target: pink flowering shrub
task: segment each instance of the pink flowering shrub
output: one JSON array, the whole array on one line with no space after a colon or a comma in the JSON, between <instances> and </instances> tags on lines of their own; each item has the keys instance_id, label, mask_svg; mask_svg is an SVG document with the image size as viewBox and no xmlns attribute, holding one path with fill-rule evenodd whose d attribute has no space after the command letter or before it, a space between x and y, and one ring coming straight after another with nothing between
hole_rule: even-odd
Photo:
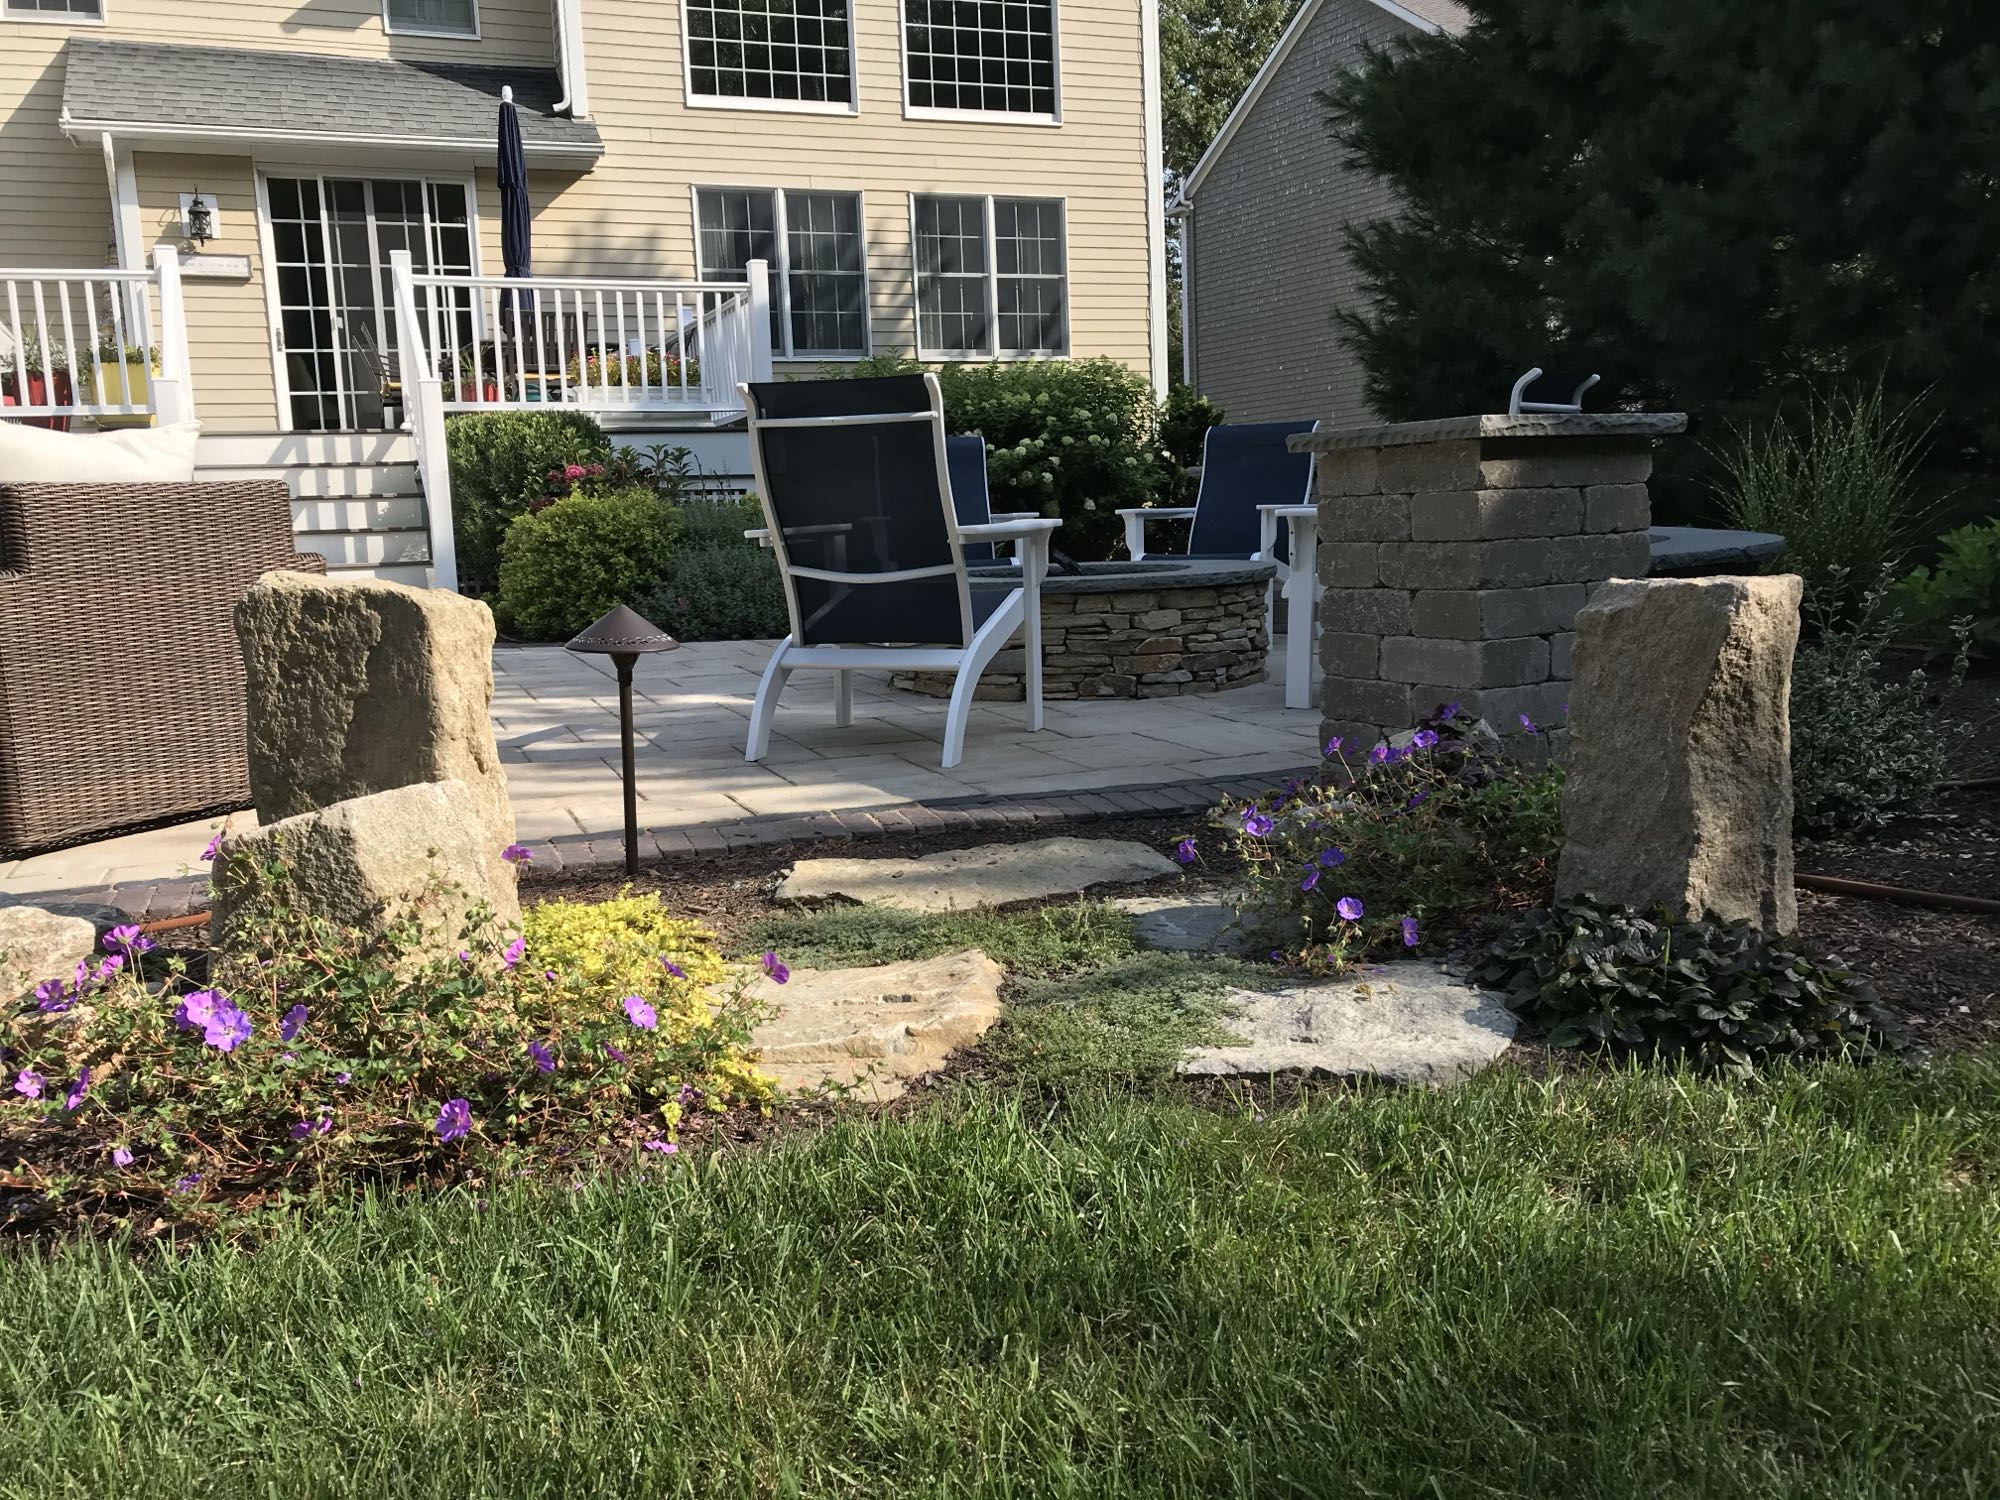
<instances>
[{"instance_id":1,"label":"pink flowering shrub","mask_svg":"<svg viewBox=\"0 0 2000 1500\"><path fill-rule=\"evenodd\" d=\"M169 1212L311 1189L365 1175L421 1180L492 1168L528 1170L589 1152L635 1153L648 1141L672 1139L687 1110L768 1105L773 1089L746 1051L756 1013L743 996L755 969L728 974L705 931L687 923L638 921L630 895L586 955L553 939L547 953L477 913L447 948L427 933L421 911L376 936L309 918L292 905L283 866L247 871L225 858L225 878L249 882L254 894L232 952L164 957L135 927L106 934L106 956L46 982L6 1012L0 1033L0 1143L15 1183L40 1203L161 1204ZM666 951L637 951L660 930L673 934ZM564 907L572 927L590 909Z\"/></svg>"},{"instance_id":2,"label":"pink flowering shrub","mask_svg":"<svg viewBox=\"0 0 2000 1500\"><path fill-rule=\"evenodd\" d=\"M1409 735L1358 753L1336 739L1328 744L1321 773L1219 811L1216 821L1241 858L1247 874L1251 920L1278 943L1277 954L1313 971L1334 971L1360 961L1441 950L1449 936L1485 914L1542 904L1550 896L1560 839L1560 773L1511 763L1456 705L1448 705ZM1200 859L1199 838L1189 838L1178 850L1183 864Z\"/></svg>"}]
</instances>

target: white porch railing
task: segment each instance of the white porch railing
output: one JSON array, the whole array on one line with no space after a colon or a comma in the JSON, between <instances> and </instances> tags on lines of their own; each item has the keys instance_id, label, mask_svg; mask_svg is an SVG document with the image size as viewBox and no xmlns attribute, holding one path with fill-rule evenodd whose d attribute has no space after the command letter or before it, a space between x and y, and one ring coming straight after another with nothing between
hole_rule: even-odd
<instances>
[{"instance_id":1,"label":"white porch railing","mask_svg":"<svg viewBox=\"0 0 2000 1500\"><path fill-rule=\"evenodd\" d=\"M187 381L187 330L177 255L171 246L160 246L149 270L0 268L0 419L20 419L64 427L81 417L109 426L188 421L195 414Z\"/></svg>"},{"instance_id":2,"label":"white porch railing","mask_svg":"<svg viewBox=\"0 0 2000 1500\"><path fill-rule=\"evenodd\" d=\"M697 414L720 423L743 413L738 383L772 378L768 266L764 261L750 261L743 283L561 277L516 278L415 272L407 251L390 254L400 389L426 503L435 586L455 590L457 577L444 417L452 412L569 408L594 414Z\"/></svg>"}]
</instances>

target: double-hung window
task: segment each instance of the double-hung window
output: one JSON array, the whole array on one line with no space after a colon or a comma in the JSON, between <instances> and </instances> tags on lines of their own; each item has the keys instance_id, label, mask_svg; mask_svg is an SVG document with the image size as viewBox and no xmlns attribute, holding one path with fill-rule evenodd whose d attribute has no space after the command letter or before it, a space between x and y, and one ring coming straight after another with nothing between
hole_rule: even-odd
<instances>
[{"instance_id":1,"label":"double-hung window","mask_svg":"<svg viewBox=\"0 0 2000 1500\"><path fill-rule=\"evenodd\" d=\"M697 269L702 280L741 281L751 259L768 261L772 280L773 351L780 359L855 356L868 353L865 247L861 227L861 201L858 193L775 189L697 188Z\"/></svg>"},{"instance_id":2,"label":"double-hung window","mask_svg":"<svg viewBox=\"0 0 2000 1500\"><path fill-rule=\"evenodd\" d=\"M1066 354L1068 345L1064 204L1059 200L918 194L913 201L919 357L952 358Z\"/></svg>"},{"instance_id":3,"label":"double-hung window","mask_svg":"<svg viewBox=\"0 0 2000 1500\"><path fill-rule=\"evenodd\" d=\"M854 102L849 0L684 0L687 80L689 102L753 105L786 108L848 109Z\"/></svg>"},{"instance_id":4,"label":"double-hung window","mask_svg":"<svg viewBox=\"0 0 2000 1500\"><path fill-rule=\"evenodd\" d=\"M414 34L474 38L478 36L478 20L475 0L384 0L384 28L392 34Z\"/></svg>"},{"instance_id":5,"label":"double-hung window","mask_svg":"<svg viewBox=\"0 0 2000 1500\"><path fill-rule=\"evenodd\" d=\"M103 17L102 0L4 0L4 8L0 8L0 18L58 21L101 21Z\"/></svg>"},{"instance_id":6,"label":"double-hung window","mask_svg":"<svg viewBox=\"0 0 2000 1500\"><path fill-rule=\"evenodd\" d=\"M913 114L967 112L1054 121L1058 115L1057 29L1054 0L904 0L906 108Z\"/></svg>"}]
</instances>

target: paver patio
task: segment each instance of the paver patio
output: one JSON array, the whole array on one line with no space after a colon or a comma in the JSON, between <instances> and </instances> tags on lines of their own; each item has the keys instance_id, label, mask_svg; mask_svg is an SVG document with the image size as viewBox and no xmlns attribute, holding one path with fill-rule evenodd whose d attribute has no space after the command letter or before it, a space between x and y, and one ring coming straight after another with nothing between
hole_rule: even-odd
<instances>
[{"instance_id":1,"label":"paver patio","mask_svg":"<svg viewBox=\"0 0 2000 1500\"><path fill-rule=\"evenodd\" d=\"M768 815L886 808L914 802L1173 784L1296 769L1315 760L1318 711L1284 708L1282 683L1270 681L1220 694L1157 699L1049 703L1044 732L1029 733L1021 703L979 704L972 713L964 762L947 772L939 768L945 719L943 702L888 689L886 674L857 673L853 725L834 726L832 674L799 674L780 701L769 757L753 766L743 760L749 708L770 643L690 644L673 653L642 658L636 672L639 819L645 827L688 829ZM495 651L494 723L522 839L530 843L565 835L612 833L622 827L616 683L610 661L549 647L502 647ZM0 864L0 898L87 891L187 873L219 819L209 819Z\"/></svg>"}]
</instances>

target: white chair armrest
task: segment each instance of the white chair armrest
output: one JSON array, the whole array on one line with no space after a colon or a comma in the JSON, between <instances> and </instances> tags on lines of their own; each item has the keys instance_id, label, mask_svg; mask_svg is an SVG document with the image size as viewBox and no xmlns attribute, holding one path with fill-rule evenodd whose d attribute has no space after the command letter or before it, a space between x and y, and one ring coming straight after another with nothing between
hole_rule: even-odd
<instances>
[{"instance_id":1,"label":"white chair armrest","mask_svg":"<svg viewBox=\"0 0 2000 1500\"><path fill-rule=\"evenodd\" d=\"M990 512L990 521L997 523L1025 520L1041 519L1039 512L996 512Z\"/></svg>"},{"instance_id":2,"label":"white chair armrest","mask_svg":"<svg viewBox=\"0 0 2000 1500\"><path fill-rule=\"evenodd\" d=\"M1143 519L1163 518L1168 519L1190 519L1197 513L1193 507L1141 507L1139 508L1121 508L1114 512L1121 517L1139 517Z\"/></svg>"},{"instance_id":3,"label":"white chair armrest","mask_svg":"<svg viewBox=\"0 0 2000 1500\"><path fill-rule=\"evenodd\" d=\"M1062 525L1060 520L1036 517L1032 519L1014 520L959 528L961 537L971 540L993 540L1024 539L1051 534Z\"/></svg>"}]
</instances>

